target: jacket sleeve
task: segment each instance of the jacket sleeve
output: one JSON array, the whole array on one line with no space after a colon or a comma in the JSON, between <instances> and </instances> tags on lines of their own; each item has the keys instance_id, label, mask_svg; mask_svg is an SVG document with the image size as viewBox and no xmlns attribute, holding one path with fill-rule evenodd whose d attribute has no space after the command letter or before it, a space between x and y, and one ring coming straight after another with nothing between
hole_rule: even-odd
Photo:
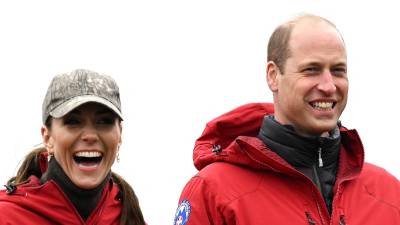
<instances>
[{"instance_id":1,"label":"jacket sleeve","mask_svg":"<svg viewBox=\"0 0 400 225\"><path fill-rule=\"evenodd\" d=\"M187 183L181 194L177 210L175 214L174 225L221 225L225 224L221 212L222 208L220 202L218 202L218 197L213 190L218 189L217 187L213 187L202 178L198 176L195 176Z\"/></svg>"}]
</instances>

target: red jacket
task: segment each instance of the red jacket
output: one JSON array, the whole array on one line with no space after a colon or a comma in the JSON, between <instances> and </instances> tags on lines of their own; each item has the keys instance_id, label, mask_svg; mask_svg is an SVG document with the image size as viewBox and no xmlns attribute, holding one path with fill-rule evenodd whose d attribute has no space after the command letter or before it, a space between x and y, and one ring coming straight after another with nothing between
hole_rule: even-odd
<instances>
[{"instance_id":1,"label":"red jacket","mask_svg":"<svg viewBox=\"0 0 400 225\"><path fill-rule=\"evenodd\" d=\"M117 196L119 192L118 186L111 181L104 188L103 193L98 205L89 217L85 223L82 219L72 203L56 183L51 180L41 185L37 177L31 176L26 184L19 185L15 191L8 195L5 190L0 190L0 225L28 225L32 224L48 225L52 224L75 225L119 225L120 214L122 205Z\"/></svg>"},{"instance_id":2,"label":"red jacket","mask_svg":"<svg viewBox=\"0 0 400 225\"><path fill-rule=\"evenodd\" d=\"M264 115L273 113L273 104L247 104L223 115L208 123L202 135L196 142L193 155L195 167L201 171L190 180L183 190L175 219L175 224L190 225L298 225L312 224L317 225L400 225L400 184L398 180L381 168L363 162L364 156L362 144L356 131L341 128L341 146L336 183L334 187L334 195L332 215L330 216L323 199L318 189L311 180L296 170L275 153L270 150L257 137Z\"/></svg>"}]
</instances>

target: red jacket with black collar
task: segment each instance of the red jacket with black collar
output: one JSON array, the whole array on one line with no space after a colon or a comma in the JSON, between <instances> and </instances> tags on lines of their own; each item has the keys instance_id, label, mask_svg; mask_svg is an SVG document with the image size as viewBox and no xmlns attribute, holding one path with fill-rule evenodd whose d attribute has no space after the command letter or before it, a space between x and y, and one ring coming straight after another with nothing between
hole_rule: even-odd
<instances>
[{"instance_id":1,"label":"red jacket with black collar","mask_svg":"<svg viewBox=\"0 0 400 225\"><path fill-rule=\"evenodd\" d=\"M267 148L261 140L256 137L258 133L264 116L273 113L273 104L254 103L245 105L235 109L209 122L200 138L196 142L193 157L196 168L201 171L191 179L185 187L180 198L180 204L176 213L174 223L184 225L260 225L270 224L293 225L299 224L326 225L400 225L400 184L398 180L381 168L364 162L364 153L362 144L356 131L341 128L341 146L339 160L339 166L334 191L333 208L331 216L318 189L311 180L295 169L275 153Z\"/></svg>"},{"instance_id":2,"label":"red jacket with black collar","mask_svg":"<svg viewBox=\"0 0 400 225\"><path fill-rule=\"evenodd\" d=\"M105 185L102 195L98 204L86 221L82 219L72 203L57 184L51 180L41 184L39 179L35 176L31 176L25 184L18 185L15 190L9 193L5 190L0 190L0 224L3 225L52 225L56 224L81 225L119 225L119 221L122 205L118 198L119 190L117 184L113 183L111 179L107 185ZM40 163L43 172L46 168L45 163Z\"/></svg>"}]
</instances>

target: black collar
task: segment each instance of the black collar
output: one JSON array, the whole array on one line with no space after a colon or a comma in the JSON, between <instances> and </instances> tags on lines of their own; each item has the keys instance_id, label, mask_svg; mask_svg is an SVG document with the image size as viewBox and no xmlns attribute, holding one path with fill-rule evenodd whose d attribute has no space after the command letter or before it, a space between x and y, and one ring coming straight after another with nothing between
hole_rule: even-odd
<instances>
[{"instance_id":1,"label":"black collar","mask_svg":"<svg viewBox=\"0 0 400 225\"><path fill-rule=\"evenodd\" d=\"M330 132L328 137L314 136L301 136L295 132L292 126L288 125L282 125L274 119L273 115L265 116L258 136L271 150L275 152L295 168L302 167L310 167L316 163L318 163L319 157L319 148L322 148L321 155L322 161L324 166L327 166L333 163L336 163L339 155L340 137L340 132L338 126Z\"/></svg>"},{"instance_id":2,"label":"black collar","mask_svg":"<svg viewBox=\"0 0 400 225\"><path fill-rule=\"evenodd\" d=\"M52 157L48 164L48 168L41 178L41 183L44 183L50 180L52 180L58 184L59 186L71 201L79 213L81 217L85 220L89 217L91 213L96 207L101 197L104 188L111 176L111 173L108 174L101 184L97 187L93 189L83 189L76 186L69 178L65 173L57 161Z\"/></svg>"}]
</instances>

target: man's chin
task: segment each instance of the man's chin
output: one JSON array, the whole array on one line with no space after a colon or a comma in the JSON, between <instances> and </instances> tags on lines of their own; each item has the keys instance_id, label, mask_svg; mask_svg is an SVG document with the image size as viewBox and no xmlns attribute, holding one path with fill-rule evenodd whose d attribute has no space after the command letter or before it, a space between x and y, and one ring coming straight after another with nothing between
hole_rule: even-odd
<instances>
[{"instance_id":1,"label":"man's chin","mask_svg":"<svg viewBox=\"0 0 400 225\"><path fill-rule=\"evenodd\" d=\"M332 122L330 121L328 122L321 122L314 125L310 131L310 133L312 133L318 136L329 136L329 132L333 130L336 126L337 125L337 121Z\"/></svg>"}]
</instances>

